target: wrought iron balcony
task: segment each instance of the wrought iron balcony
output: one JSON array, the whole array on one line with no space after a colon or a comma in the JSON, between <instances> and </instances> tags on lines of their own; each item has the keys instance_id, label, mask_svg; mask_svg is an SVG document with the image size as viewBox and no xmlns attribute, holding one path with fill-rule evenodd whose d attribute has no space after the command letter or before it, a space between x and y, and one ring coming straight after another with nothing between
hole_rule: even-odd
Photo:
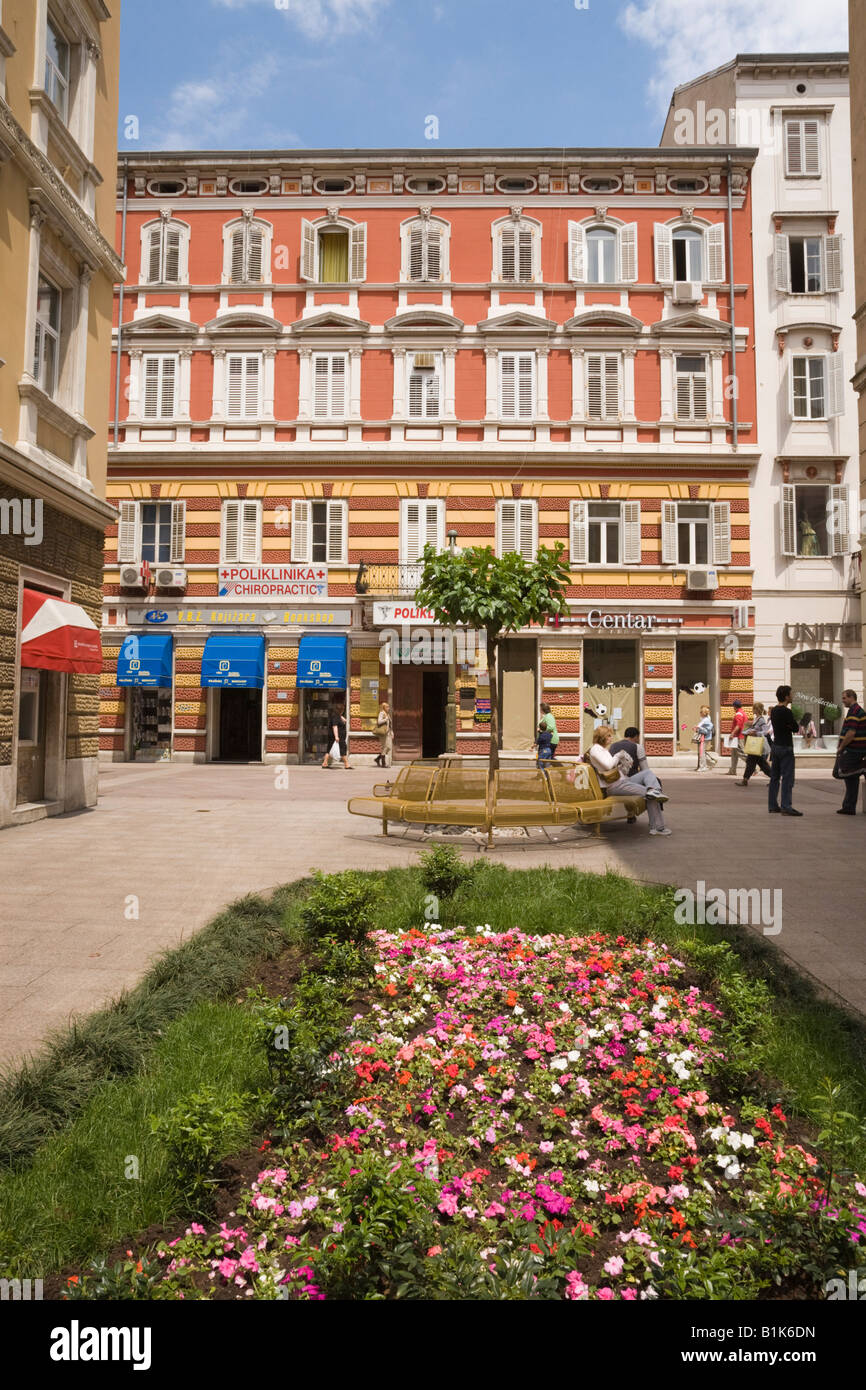
<instances>
[{"instance_id":1,"label":"wrought iron balcony","mask_svg":"<svg viewBox=\"0 0 866 1390\"><path fill-rule=\"evenodd\" d=\"M421 563L368 564L362 560L356 573L355 588L357 593L400 598L413 596L420 582L423 567Z\"/></svg>"}]
</instances>

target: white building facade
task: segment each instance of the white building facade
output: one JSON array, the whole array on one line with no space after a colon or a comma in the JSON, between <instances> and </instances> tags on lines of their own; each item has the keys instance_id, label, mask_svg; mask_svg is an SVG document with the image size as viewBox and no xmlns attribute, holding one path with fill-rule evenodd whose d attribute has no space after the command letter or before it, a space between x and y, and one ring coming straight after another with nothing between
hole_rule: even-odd
<instances>
[{"instance_id":1,"label":"white building facade","mask_svg":"<svg viewBox=\"0 0 866 1390\"><path fill-rule=\"evenodd\" d=\"M793 686L794 703L810 714L830 749L841 725L834 712L847 685L863 693L860 641L860 587L857 396L851 383L856 358L854 261L848 54L745 55L674 90L662 144L745 143L759 149L751 183L759 462L752 479L751 500L755 625L754 693L766 703L781 682Z\"/></svg>"}]
</instances>

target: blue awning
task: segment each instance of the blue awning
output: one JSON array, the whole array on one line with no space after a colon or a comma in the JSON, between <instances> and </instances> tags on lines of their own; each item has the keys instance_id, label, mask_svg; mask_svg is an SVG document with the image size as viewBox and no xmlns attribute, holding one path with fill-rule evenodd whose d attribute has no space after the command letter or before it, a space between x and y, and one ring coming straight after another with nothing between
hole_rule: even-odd
<instances>
[{"instance_id":1,"label":"blue awning","mask_svg":"<svg viewBox=\"0 0 866 1390\"><path fill-rule=\"evenodd\" d=\"M310 634L301 637L298 656L296 686L300 688L320 688L342 690L347 689L347 679L348 661L346 636Z\"/></svg>"},{"instance_id":2,"label":"blue awning","mask_svg":"<svg viewBox=\"0 0 866 1390\"><path fill-rule=\"evenodd\" d=\"M265 681L265 638L261 635L212 634L206 641L202 657L201 687L232 687L262 689Z\"/></svg>"},{"instance_id":3,"label":"blue awning","mask_svg":"<svg viewBox=\"0 0 866 1390\"><path fill-rule=\"evenodd\" d=\"M159 633L155 634L129 635L124 639L118 658L116 682L118 686L131 686L172 688L172 650L173 640L171 634Z\"/></svg>"}]
</instances>

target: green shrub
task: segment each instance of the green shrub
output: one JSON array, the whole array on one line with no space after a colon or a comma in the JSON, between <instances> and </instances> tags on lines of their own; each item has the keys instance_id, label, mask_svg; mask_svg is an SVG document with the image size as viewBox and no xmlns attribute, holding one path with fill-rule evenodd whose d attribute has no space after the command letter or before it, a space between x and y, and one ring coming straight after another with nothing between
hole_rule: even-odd
<instances>
[{"instance_id":1,"label":"green shrub","mask_svg":"<svg viewBox=\"0 0 866 1390\"><path fill-rule=\"evenodd\" d=\"M271 1080L271 1106L283 1125L283 1135L312 1124L323 1131L335 1122L344 1105L339 1076L332 1075L328 1058L344 1040L345 1007L335 982L308 971L298 980L291 1002L250 994L261 1041L265 1048Z\"/></svg>"},{"instance_id":2,"label":"green shrub","mask_svg":"<svg viewBox=\"0 0 866 1390\"><path fill-rule=\"evenodd\" d=\"M301 910L300 917L302 926L309 937L314 940L324 937L333 938L340 942L362 943L375 925L375 909L378 897L378 888L375 882L353 870L329 875L315 873L313 886Z\"/></svg>"},{"instance_id":3,"label":"green shrub","mask_svg":"<svg viewBox=\"0 0 866 1390\"><path fill-rule=\"evenodd\" d=\"M420 866L422 881L427 892L440 899L452 898L460 888L474 874L474 867L465 863L457 849L449 845L436 845L420 856Z\"/></svg>"},{"instance_id":4,"label":"green shrub","mask_svg":"<svg viewBox=\"0 0 866 1390\"><path fill-rule=\"evenodd\" d=\"M169 1152L178 1186L190 1203L200 1205L207 1195L208 1188L216 1183L214 1172L216 1165L242 1141L248 1129L251 1097L232 1093L224 1096L217 1087L208 1086L182 1100L165 1115L151 1117L152 1132Z\"/></svg>"}]
</instances>

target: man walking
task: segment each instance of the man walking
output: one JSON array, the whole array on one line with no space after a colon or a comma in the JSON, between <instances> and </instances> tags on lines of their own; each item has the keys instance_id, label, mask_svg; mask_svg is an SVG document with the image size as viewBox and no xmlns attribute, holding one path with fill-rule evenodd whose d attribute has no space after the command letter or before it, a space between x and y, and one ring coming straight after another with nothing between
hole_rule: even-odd
<instances>
[{"instance_id":1,"label":"man walking","mask_svg":"<svg viewBox=\"0 0 866 1390\"><path fill-rule=\"evenodd\" d=\"M866 711L858 704L856 694L852 689L843 691L842 702L847 712L842 728L842 734L837 753L837 768L845 783L845 793L843 803L837 814L855 815L861 774L866 778Z\"/></svg>"},{"instance_id":2,"label":"man walking","mask_svg":"<svg viewBox=\"0 0 866 1390\"><path fill-rule=\"evenodd\" d=\"M773 751L768 792L769 812L799 817L804 813L792 807L792 793L795 777L795 763L793 736L798 730L798 724L790 709L792 693L790 685L781 685L776 690L777 705L769 712L773 731ZM778 802L781 788L781 809Z\"/></svg>"},{"instance_id":3,"label":"man walking","mask_svg":"<svg viewBox=\"0 0 866 1390\"><path fill-rule=\"evenodd\" d=\"M742 751L743 747L743 731L746 720L746 713L739 699L734 699L732 703L734 712L731 728L725 742L730 754L730 764L726 775L736 775L739 758L744 755Z\"/></svg>"}]
</instances>

